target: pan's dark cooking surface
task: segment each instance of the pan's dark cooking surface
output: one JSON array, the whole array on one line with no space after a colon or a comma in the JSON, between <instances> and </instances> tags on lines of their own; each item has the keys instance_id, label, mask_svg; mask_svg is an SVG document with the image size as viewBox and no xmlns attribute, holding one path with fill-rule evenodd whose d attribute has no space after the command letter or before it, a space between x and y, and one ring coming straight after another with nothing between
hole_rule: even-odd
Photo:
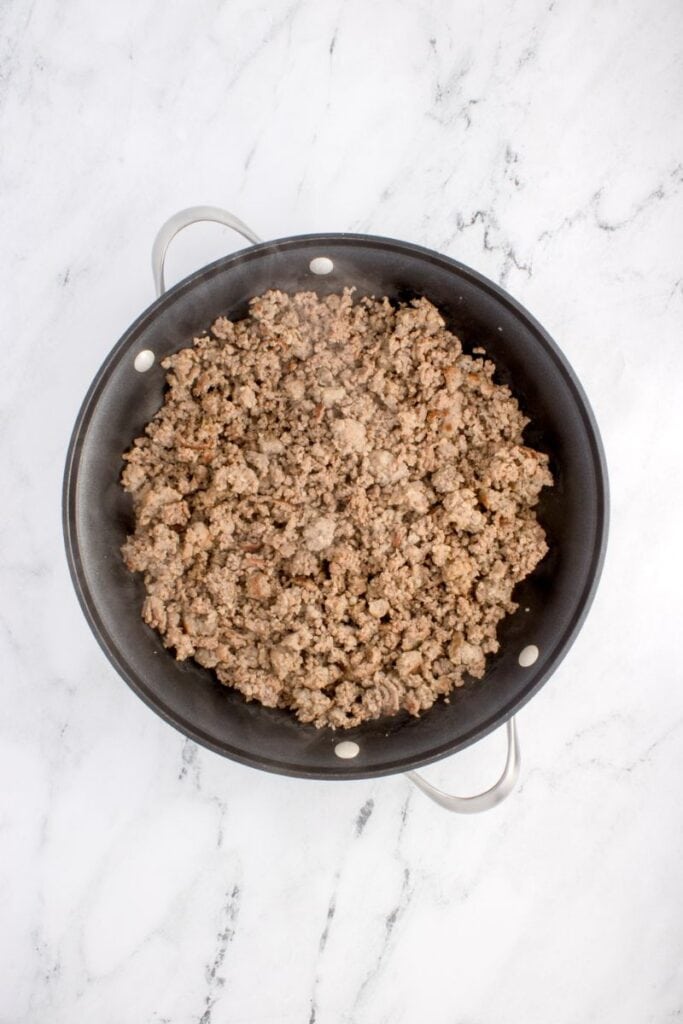
<instances>
[{"instance_id":1,"label":"pan's dark cooking surface","mask_svg":"<svg viewBox=\"0 0 683 1024\"><path fill-rule=\"evenodd\" d=\"M79 413L68 456L64 492L64 525L71 575L92 630L119 673L149 706L184 733L213 750L255 767L296 776L346 779L405 771L457 751L506 721L544 683L569 648L587 612L600 572L607 530L607 480L601 444L589 405L569 365L547 334L523 308L493 283L457 262L411 244L371 236L338 234L301 236L258 245L208 266L167 292L132 325L101 367ZM459 335L466 351L480 344L496 365L496 379L508 385L531 422L524 435L529 445L547 452L556 486L543 491L537 513L550 547L548 555L514 593L520 609L499 626L500 651L489 659L485 679L467 683L418 719L405 715L369 722L341 734L300 724L289 712L249 703L194 662L179 663L139 616L144 594L142 580L126 570L119 550L132 524L132 503L120 486L121 456L161 405L165 375L159 360L186 345L220 315L236 318L246 315L250 298L267 290L337 292L354 285L357 295L370 294L402 301L424 295L439 308L449 328ZM354 760L339 760L333 749L340 740L356 742L360 749ZM332 260L333 271L324 277L310 271L311 259L321 256ZM135 370L135 356L149 349L156 359L147 373ZM520 651L531 644L539 649L539 658L528 668L519 664Z\"/></svg>"}]
</instances>

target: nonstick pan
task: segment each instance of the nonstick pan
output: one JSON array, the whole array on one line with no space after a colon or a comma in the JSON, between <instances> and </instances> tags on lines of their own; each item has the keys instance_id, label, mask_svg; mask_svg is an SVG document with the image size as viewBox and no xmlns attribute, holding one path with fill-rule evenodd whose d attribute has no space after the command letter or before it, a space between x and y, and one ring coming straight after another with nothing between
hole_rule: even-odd
<instances>
[{"instance_id":1,"label":"nonstick pan","mask_svg":"<svg viewBox=\"0 0 683 1024\"><path fill-rule=\"evenodd\" d=\"M178 213L160 230L152 257L159 297L122 336L98 372L79 412L67 457L62 505L67 556L76 592L92 631L117 671L156 713L195 741L227 757L259 769L306 778L351 780L405 772L433 799L452 810L477 811L499 802L513 787L520 763L513 716L553 673L575 639L591 603L602 566L608 523L608 492L604 456L593 414L575 374L553 340L523 307L493 282L451 258L403 241L358 234L308 234L263 243L239 220L213 207L198 207ZM496 365L496 380L508 385L531 421L525 432L525 443L548 453L556 486L543 491L537 513L548 538L550 552L513 594L520 608L500 624L500 651L489 659L484 680L469 681L418 719L403 714L366 723L342 733L301 724L288 712L247 702L195 662L178 662L139 616L144 595L142 580L126 570L119 550L133 523L131 498L121 489L122 454L161 406L166 374L159 364L165 356L187 345L220 315L238 319L247 313L249 299L273 287L288 292L312 290L323 296L346 286L354 286L358 295L386 296L399 302L423 295L436 305L467 351L481 345ZM432 788L413 769L459 751L507 722L508 756L503 775L491 790L470 798L451 797ZM163 293L163 263L167 245L179 229L199 220L215 220L233 227L254 245L210 264Z\"/></svg>"}]
</instances>

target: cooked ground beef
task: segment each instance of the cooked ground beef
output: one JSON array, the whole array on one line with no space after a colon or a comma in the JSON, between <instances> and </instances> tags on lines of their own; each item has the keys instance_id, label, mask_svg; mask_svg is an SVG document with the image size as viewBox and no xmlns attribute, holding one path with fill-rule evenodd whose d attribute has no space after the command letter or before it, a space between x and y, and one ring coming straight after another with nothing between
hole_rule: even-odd
<instances>
[{"instance_id":1,"label":"cooked ground beef","mask_svg":"<svg viewBox=\"0 0 683 1024\"><path fill-rule=\"evenodd\" d=\"M483 677L488 654L497 651L496 624L517 607L511 596L515 585L532 571L548 549L533 510L542 487L552 485L546 455L525 446L521 434L527 421L507 387L493 383L494 363L466 354L433 305L423 298L397 308L386 299L353 299L349 290L323 299L307 292L290 296L274 290L252 300L248 317L236 323L220 317L205 336L163 361L169 381L164 404L124 457L123 486L134 498L135 530L122 549L127 568L143 573L147 596L141 614L180 660L192 657L250 700L293 710L301 722L342 728L403 709L416 716L463 683L463 676Z\"/></svg>"}]
</instances>

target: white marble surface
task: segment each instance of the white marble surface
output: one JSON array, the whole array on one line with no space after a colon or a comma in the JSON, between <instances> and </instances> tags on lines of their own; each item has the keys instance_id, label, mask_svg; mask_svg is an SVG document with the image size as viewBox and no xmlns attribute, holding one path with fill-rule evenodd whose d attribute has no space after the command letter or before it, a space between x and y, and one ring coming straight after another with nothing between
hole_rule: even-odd
<instances>
[{"instance_id":1,"label":"white marble surface","mask_svg":"<svg viewBox=\"0 0 683 1024\"><path fill-rule=\"evenodd\" d=\"M88 4L8 0L0 10L0 249L2 264L2 705L0 720L0 1022L167 1024L647 1024L677 1020L683 1012L683 675L681 656L681 503L683 139L683 9L676 0L591 2L277 2ZM416 241L456 256L507 286L555 335L584 382L602 428L611 474L614 522L602 586L583 633L555 677L519 717L524 761L519 788L503 806L478 818L447 816L398 778L342 785L298 782L243 769L187 742L148 711L111 670L84 623L67 576L60 529L60 483L67 440L83 393L106 352L152 296L148 249L158 225L177 208L208 202L231 208L265 237L328 229L370 231ZM505 742L498 734L427 774L464 792L491 782ZM236 245L227 231L206 226L186 233L168 259L173 280Z\"/></svg>"}]
</instances>

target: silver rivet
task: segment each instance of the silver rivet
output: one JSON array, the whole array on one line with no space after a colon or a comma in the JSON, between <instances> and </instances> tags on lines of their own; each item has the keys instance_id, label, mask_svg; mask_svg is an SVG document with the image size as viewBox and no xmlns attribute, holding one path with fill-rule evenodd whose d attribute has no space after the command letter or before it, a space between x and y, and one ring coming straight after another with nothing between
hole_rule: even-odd
<instances>
[{"instance_id":1,"label":"silver rivet","mask_svg":"<svg viewBox=\"0 0 683 1024\"><path fill-rule=\"evenodd\" d=\"M150 350L141 350L135 358L134 363L135 370L141 373L148 371L153 365L155 361L155 354Z\"/></svg>"},{"instance_id":2,"label":"silver rivet","mask_svg":"<svg viewBox=\"0 0 683 1024\"><path fill-rule=\"evenodd\" d=\"M352 741L342 741L337 743L334 749L336 756L342 759L350 759L354 758L358 755L360 748L358 744Z\"/></svg>"},{"instance_id":3,"label":"silver rivet","mask_svg":"<svg viewBox=\"0 0 683 1024\"><path fill-rule=\"evenodd\" d=\"M522 667L531 667L537 660L539 656L539 650L537 646L533 645L529 645L520 652L518 659L519 665Z\"/></svg>"},{"instance_id":4,"label":"silver rivet","mask_svg":"<svg viewBox=\"0 0 683 1024\"><path fill-rule=\"evenodd\" d=\"M317 275L328 275L333 271L334 267L333 261L327 257L316 257L310 261L309 266L310 271Z\"/></svg>"}]
</instances>

